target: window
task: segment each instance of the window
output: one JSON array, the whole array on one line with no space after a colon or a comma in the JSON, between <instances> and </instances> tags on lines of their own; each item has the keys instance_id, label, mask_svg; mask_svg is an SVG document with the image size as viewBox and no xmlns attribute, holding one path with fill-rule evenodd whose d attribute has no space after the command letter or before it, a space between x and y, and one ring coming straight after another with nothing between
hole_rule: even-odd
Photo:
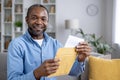
<instances>
[{"instance_id":1,"label":"window","mask_svg":"<svg viewBox=\"0 0 120 80\"><path fill-rule=\"evenodd\" d=\"M114 29L114 40L113 38L114 42L115 43L116 43L120 45L120 0L115 0L115 9L114 7L115 11L115 15L114 13L115 18L113 19L115 19L114 26L115 26Z\"/></svg>"}]
</instances>

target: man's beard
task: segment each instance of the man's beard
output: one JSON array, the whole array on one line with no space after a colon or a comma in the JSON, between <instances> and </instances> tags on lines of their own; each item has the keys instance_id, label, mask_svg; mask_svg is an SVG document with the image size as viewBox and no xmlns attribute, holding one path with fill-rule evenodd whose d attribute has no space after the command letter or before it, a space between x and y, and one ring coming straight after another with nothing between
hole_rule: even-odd
<instances>
[{"instance_id":1,"label":"man's beard","mask_svg":"<svg viewBox=\"0 0 120 80\"><path fill-rule=\"evenodd\" d=\"M30 26L28 29L28 33L29 32L31 36L36 37L43 35L43 34L46 30L46 27L43 31L39 32L34 31Z\"/></svg>"}]
</instances>

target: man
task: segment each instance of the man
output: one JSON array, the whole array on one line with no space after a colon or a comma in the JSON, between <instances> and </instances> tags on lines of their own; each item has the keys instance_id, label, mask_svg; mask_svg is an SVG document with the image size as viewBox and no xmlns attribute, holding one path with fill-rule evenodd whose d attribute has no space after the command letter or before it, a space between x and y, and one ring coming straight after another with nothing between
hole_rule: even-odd
<instances>
[{"instance_id":1,"label":"man","mask_svg":"<svg viewBox=\"0 0 120 80\"><path fill-rule=\"evenodd\" d=\"M45 31L47 28L49 18L48 14L49 16L48 10L43 6L39 4L34 4L36 5L32 5L28 10L26 18L26 21L28 25L28 29L25 34L13 40L10 44L8 50L8 59L7 66L8 72L7 78L8 76L8 80L56 80L56 78L54 77L48 78L47 76L53 73L55 73L59 66L59 59L54 59L55 56L57 51L62 45L55 39L54 39L47 35ZM78 56L69 74L70 75L76 76L83 72L84 68L84 62L85 58L89 55L90 49L87 43L83 42L85 43L81 43L76 46L76 51L78 54Z\"/></svg>"}]
</instances>

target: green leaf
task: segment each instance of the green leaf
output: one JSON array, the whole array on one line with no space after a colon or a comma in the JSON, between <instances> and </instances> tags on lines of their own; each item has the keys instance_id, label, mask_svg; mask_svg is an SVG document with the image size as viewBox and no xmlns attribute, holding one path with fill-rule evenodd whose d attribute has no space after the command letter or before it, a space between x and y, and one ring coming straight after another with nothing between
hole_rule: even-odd
<instances>
[{"instance_id":1,"label":"green leaf","mask_svg":"<svg viewBox=\"0 0 120 80\"><path fill-rule=\"evenodd\" d=\"M95 34L94 33L92 34L88 34L84 33L84 32L81 28L78 30L81 30L77 33L81 33L80 34L87 42L88 40L88 42L95 50L96 51L101 54L105 54L106 52L110 52L111 50L111 46L109 44L105 43L103 43L101 42L102 36L101 36L97 38Z\"/></svg>"},{"instance_id":2,"label":"green leaf","mask_svg":"<svg viewBox=\"0 0 120 80\"><path fill-rule=\"evenodd\" d=\"M13 24L17 27L22 27L22 22L21 21L17 21Z\"/></svg>"}]
</instances>

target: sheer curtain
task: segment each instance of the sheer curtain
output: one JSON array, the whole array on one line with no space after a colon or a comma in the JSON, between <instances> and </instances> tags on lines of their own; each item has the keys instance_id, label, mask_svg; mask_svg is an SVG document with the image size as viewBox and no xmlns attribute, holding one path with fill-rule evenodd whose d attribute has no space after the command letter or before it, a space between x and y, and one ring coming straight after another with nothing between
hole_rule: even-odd
<instances>
[{"instance_id":1,"label":"sheer curtain","mask_svg":"<svg viewBox=\"0 0 120 80\"><path fill-rule=\"evenodd\" d=\"M119 44L120 46L120 0L115 0L114 9L114 23L113 27L114 25L113 30L113 34L114 38L113 36L113 42Z\"/></svg>"}]
</instances>

